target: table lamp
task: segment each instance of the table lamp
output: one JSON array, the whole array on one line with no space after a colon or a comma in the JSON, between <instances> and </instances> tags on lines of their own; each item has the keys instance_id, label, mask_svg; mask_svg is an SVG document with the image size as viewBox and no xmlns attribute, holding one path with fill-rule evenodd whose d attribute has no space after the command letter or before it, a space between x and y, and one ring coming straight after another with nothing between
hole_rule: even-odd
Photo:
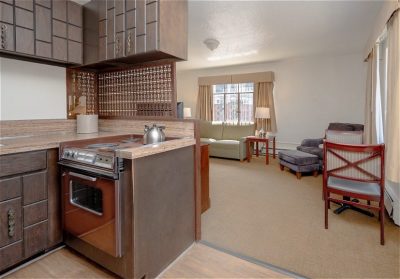
<instances>
[{"instance_id":1,"label":"table lamp","mask_svg":"<svg viewBox=\"0 0 400 279\"><path fill-rule=\"evenodd\" d=\"M191 112L191 108L187 107L185 107L183 112L184 118L191 118L192 116Z\"/></svg>"},{"instance_id":2,"label":"table lamp","mask_svg":"<svg viewBox=\"0 0 400 279\"><path fill-rule=\"evenodd\" d=\"M261 120L265 119L269 119L270 117L270 112L269 108L263 107L256 107L255 116L256 119L261 119ZM265 137L266 133L264 129L264 124L262 121L262 125L261 129L259 133L260 137Z\"/></svg>"}]
</instances>

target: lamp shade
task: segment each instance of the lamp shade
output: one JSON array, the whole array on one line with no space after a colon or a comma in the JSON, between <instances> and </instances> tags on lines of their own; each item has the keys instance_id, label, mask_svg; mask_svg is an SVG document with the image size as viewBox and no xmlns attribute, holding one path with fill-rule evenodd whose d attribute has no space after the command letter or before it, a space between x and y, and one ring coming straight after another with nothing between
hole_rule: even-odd
<instances>
[{"instance_id":1,"label":"lamp shade","mask_svg":"<svg viewBox=\"0 0 400 279\"><path fill-rule=\"evenodd\" d=\"M191 108L187 107L185 109L184 107L183 115L184 113L184 118L188 118L192 117Z\"/></svg>"},{"instance_id":2,"label":"lamp shade","mask_svg":"<svg viewBox=\"0 0 400 279\"><path fill-rule=\"evenodd\" d=\"M256 119L269 119L270 117L270 109L265 107L256 107L255 116Z\"/></svg>"}]
</instances>

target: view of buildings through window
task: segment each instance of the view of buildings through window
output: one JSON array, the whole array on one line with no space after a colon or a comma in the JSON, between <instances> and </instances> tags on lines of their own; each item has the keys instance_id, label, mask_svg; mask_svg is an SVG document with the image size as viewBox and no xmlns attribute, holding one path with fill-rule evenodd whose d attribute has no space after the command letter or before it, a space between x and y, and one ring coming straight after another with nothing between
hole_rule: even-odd
<instances>
[{"instance_id":1,"label":"view of buildings through window","mask_svg":"<svg viewBox=\"0 0 400 279\"><path fill-rule=\"evenodd\" d=\"M235 124L250 123L254 122L253 118L253 105L254 83L239 83L235 84L221 84L213 85L213 122L222 122L231 124Z\"/></svg>"}]
</instances>

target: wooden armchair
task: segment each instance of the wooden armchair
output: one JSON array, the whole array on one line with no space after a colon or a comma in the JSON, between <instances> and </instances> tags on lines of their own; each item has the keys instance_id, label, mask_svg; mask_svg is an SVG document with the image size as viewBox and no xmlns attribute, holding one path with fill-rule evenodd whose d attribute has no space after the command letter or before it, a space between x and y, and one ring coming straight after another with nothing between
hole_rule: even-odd
<instances>
[{"instance_id":1,"label":"wooden armchair","mask_svg":"<svg viewBox=\"0 0 400 279\"><path fill-rule=\"evenodd\" d=\"M381 235L381 244L384 245L384 212L385 208L384 203L384 145L356 145L335 143L328 141L324 141L324 160L323 183L323 192L325 203L325 228L328 229L328 209L330 209L330 202L345 204L379 211L379 215ZM367 204L359 203L352 201L351 198L367 200ZM371 205L370 201L378 202L378 206ZM340 196L348 197L351 199L341 199ZM336 194L335 197L331 197L331 193Z\"/></svg>"}]
</instances>

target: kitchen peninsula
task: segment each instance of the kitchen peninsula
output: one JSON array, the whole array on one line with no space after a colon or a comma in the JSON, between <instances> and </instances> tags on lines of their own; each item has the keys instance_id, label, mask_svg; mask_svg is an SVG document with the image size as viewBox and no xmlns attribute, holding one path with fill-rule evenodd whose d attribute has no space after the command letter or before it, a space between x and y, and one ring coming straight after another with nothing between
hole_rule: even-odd
<instances>
[{"instance_id":1,"label":"kitchen peninsula","mask_svg":"<svg viewBox=\"0 0 400 279\"><path fill-rule=\"evenodd\" d=\"M15 235L9 238L9 220L2 220L2 239L8 239L8 243L0 248L1 270L17 263L22 260L51 249L63 242L74 249L120 276L140 278L156 276L195 241L195 150L196 140L194 136L195 122L165 121L167 137L175 138L161 143L150 145L141 145L116 151L117 157L123 159L124 171L120 178L120 212L121 228L120 232L122 241L120 257L114 257L96 248L95 242L75 237L68 233L62 234L61 213L63 209L58 198L61 192L57 163L59 155L58 147L65 142L74 142L109 139L129 134L141 137L138 132L146 121L122 120L101 120L98 134L75 134L76 120L38 120L34 121L2 121L0 145L0 204L4 210L15 212ZM30 198L33 188L43 194ZM29 235L32 229L36 236L35 242ZM36 130L35 125L40 125L41 130ZM41 206L37 212L37 203ZM28 160L35 160L38 164Z\"/></svg>"}]
</instances>

